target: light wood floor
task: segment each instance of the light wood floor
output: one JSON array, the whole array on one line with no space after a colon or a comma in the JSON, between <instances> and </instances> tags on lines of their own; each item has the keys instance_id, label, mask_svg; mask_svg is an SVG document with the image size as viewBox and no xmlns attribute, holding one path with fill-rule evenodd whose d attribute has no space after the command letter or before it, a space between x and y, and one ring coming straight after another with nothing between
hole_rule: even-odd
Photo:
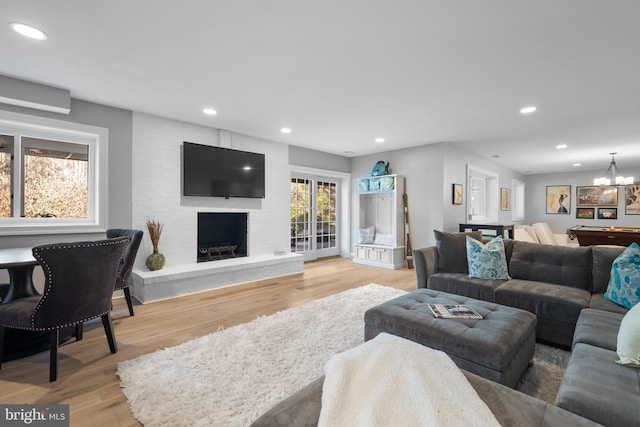
<instances>
[{"instance_id":1,"label":"light wood floor","mask_svg":"<svg viewBox=\"0 0 640 427\"><path fill-rule=\"evenodd\" d=\"M228 327L253 320L258 316L270 314L348 289L371 283L376 283L410 291L416 287L415 269L390 270L354 264L349 260L335 257L304 264L304 273L225 288L168 300L134 306L135 316L129 317L124 299L115 300L112 314L119 351L115 354L110 354L101 321L85 324L84 338L81 342L70 341L59 348L58 381L48 383L48 351L22 359L3 363L0 373L0 404L45 404L62 403L70 405L71 426L140 426L130 413L129 406L119 387L119 380L116 374L117 363L167 347L174 346L200 336L214 332L221 326Z\"/></svg>"}]
</instances>

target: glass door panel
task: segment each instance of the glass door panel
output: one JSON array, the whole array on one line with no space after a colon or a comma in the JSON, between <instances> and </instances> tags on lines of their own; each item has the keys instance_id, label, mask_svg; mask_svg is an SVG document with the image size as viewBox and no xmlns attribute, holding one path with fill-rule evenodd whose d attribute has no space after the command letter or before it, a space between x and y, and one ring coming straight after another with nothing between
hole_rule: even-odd
<instances>
[{"instance_id":1,"label":"glass door panel","mask_svg":"<svg viewBox=\"0 0 640 427\"><path fill-rule=\"evenodd\" d=\"M304 176L298 173L291 180L291 253L302 253L305 257L305 261L312 260L319 257L339 255L337 214L338 204L337 183L327 178L322 179L316 176Z\"/></svg>"}]
</instances>

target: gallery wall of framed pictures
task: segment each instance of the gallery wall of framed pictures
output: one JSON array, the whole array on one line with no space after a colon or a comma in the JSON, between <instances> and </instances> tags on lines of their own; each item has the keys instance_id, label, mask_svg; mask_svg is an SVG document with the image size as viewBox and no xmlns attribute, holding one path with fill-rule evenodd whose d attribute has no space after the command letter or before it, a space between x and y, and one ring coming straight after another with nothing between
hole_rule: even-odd
<instances>
[{"instance_id":1,"label":"gallery wall of framed pictures","mask_svg":"<svg viewBox=\"0 0 640 427\"><path fill-rule=\"evenodd\" d=\"M575 213L575 219L590 219L613 220L620 219L618 210L620 198L623 198L625 215L640 215L640 182L629 185L621 186L612 185L608 186L576 186L575 201L576 208ZM571 214L572 202L572 185L551 185L546 187L546 214Z\"/></svg>"},{"instance_id":2,"label":"gallery wall of framed pictures","mask_svg":"<svg viewBox=\"0 0 640 427\"><path fill-rule=\"evenodd\" d=\"M624 197L625 215L640 215L640 182L622 187L614 186L576 186L576 219L591 219L614 220L619 219L618 212L619 197Z\"/></svg>"}]
</instances>

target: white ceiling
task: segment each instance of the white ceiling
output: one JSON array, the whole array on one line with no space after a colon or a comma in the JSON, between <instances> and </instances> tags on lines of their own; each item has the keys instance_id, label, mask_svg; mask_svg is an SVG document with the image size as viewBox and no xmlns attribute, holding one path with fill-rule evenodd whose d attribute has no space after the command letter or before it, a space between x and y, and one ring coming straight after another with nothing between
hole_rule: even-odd
<instances>
[{"instance_id":1,"label":"white ceiling","mask_svg":"<svg viewBox=\"0 0 640 427\"><path fill-rule=\"evenodd\" d=\"M181 120L342 155L360 155L445 141L486 156L499 155L496 161L525 174L576 171L572 164L582 162L581 170L605 170L612 150L618 152L616 160L621 169L640 167L640 0L321 0L184 0L178 1L126 0L2 0L0 11L0 74L69 89L74 98ZM50 36L45 42L24 39L7 26L12 20L38 26ZM539 108L533 115L522 116L518 109L531 103ZM212 117L201 114L204 106L214 107L219 114ZM294 131L287 136L279 132L284 125ZM375 144L375 137L385 137L386 143ZM554 149L561 142L569 146L564 150Z\"/></svg>"}]
</instances>

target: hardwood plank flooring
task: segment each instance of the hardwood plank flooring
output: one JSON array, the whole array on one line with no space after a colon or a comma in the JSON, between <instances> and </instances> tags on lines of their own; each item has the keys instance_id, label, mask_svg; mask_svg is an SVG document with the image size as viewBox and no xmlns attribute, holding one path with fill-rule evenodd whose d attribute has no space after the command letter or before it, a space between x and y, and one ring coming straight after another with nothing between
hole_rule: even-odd
<instances>
[{"instance_id":1,"label":"hardwood plank flooring","mask_svg":"<svg viewBox=\"0 0 640 427\"><path fill-rule=\"evenodd\" d=\"M85 324L83 341L76 342L72 340L60 346L58 380L52 384L48 382L49 351L18 360L3 363L0 373L0 404L45 404L62 403L70 405L70 426L141 426L131 414L128 403L120 389L116 372L118 362L128 360L167 347L174 346L217 330L253 320L258 316L267 315L348 289L372 283L390 286L409 291L414 290L416 285L415 269L389 270L355 264L347 259L333 257L304 264L304 273L234 286L142 305L134 306L135 316L129 317L124 298L114 300L113 320L119 352L111 355L100 319Z\"/></svg>"}]
</instances>

